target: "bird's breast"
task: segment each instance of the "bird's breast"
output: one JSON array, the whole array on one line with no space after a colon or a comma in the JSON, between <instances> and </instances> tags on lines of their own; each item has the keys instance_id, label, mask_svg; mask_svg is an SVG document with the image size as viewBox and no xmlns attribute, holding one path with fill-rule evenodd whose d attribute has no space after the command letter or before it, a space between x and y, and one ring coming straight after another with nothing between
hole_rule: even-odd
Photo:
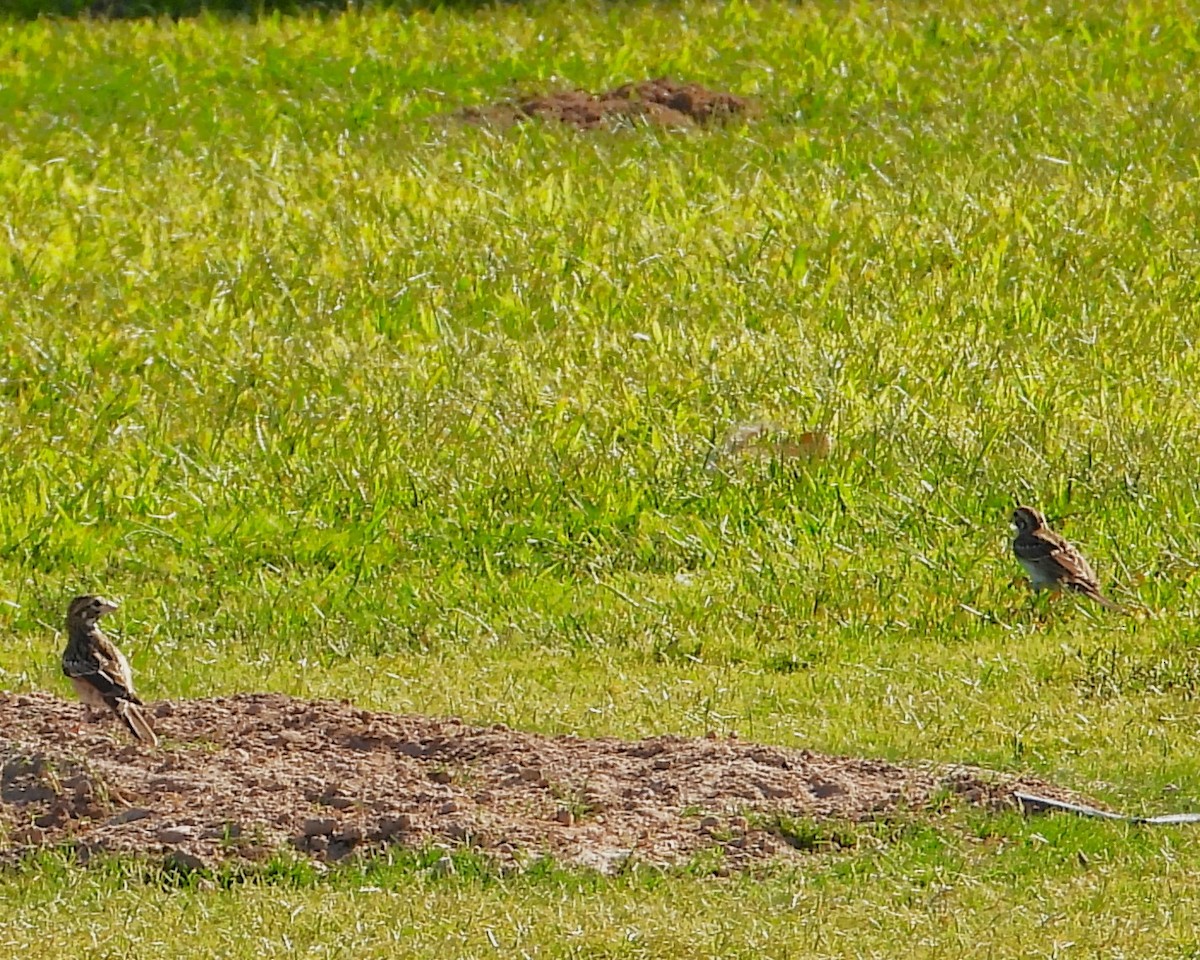
<instances>
[{"instance_id":1,"label":"bird's breast","mask_svg":"<svg viewBox=\"0 0 1200 960\"><path fill-rule=\"evenodd\" d=\"M98 690L89 682L86 679L78 677L71 677L72 684L79 698L83 703L95 707L103 707L107 706L106 702Z\"/></svg>"},{"instance_id":2,"label":"bird's breast","mask_svg":"<svg viewBox=\"0 0 1200 960\"><path fill-rule=\"evenodd\" d=\"M1053 575L1048 572L1043 564L1018 557L1018 561L1028 576L1032 584L1038 589L1054 585L1056 581Z\"/></svg>"}]
</instances>

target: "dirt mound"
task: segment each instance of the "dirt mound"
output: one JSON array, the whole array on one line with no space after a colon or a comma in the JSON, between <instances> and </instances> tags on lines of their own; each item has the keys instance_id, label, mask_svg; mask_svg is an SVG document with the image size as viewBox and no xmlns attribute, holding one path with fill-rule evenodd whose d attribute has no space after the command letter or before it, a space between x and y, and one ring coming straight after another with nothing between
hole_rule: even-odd
<instances>
[{"instance_id":1,"label":"dirt mound","mask_svg":"<svg viewBox=\"0 0 1200 960\"><path fill-rule=\"evenodd\" d=\"M387 845L465 844L513 864L546 852L565 862L612 870L630 857L655 864L680 863L704 848L721 846L731 867L792 850L777 826L778 816L859 821L943 803L949 793L986 807L1011 805L1014 789L1076 799L1043 783L1004 777L971 768L904 767L879 761L835 757L732 740L659 737L637 741L538 736L498 727L471 727L456 720L374 713L342 703L300 701L272 693L152 704L163 746L156 750L129 741L113 722L83 723L83 707L45 694L0 694L0 850L11 856L31 848L70 843L83 855L107 852L164 856L194 868L227 859L261 859L285 844L325 861Z\"/></svg>"},{"instance_id":2,"label":"dirt mound","mask_svg":"<svg viewBox=\"0 0 1200 960\"><path fill-rule=\"evenodd\" d=\"M506 125L532 118L556 120L584 130L628 124L637 121L672 127L688 127L750 116L757 112L755 102L731 93L711 90L698 84L684 84L664 77L639 83L629 83L599 94L579 90L527 97L483 107L467 107L459 116L473 122L485 122Z\"/></svg>"}]
</instances>

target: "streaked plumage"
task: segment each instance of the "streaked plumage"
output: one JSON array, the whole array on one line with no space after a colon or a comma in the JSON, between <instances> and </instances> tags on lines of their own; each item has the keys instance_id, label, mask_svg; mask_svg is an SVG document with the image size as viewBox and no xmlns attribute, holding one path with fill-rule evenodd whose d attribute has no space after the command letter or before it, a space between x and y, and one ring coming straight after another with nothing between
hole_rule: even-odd
<instances>
[{"instance_id":1,"label":"streaked plumage","mask_svg":"<svg viewBox=\"0 0 1200 960\"><path fill-rule=\"evenodd\" d=\"M1032 507L1018 506L1010 519L1016 530L1016 535L1012 545L1014 555L1028 575L1035 591L1048 588L1056 591L1067 590L1081 594L1111 609L1120 609L1101 593L1096 575L1087 561L1072 544L1049 528L1043 515Z\"/></svg>"},{"instance_id":2,"label":"streaked plumage","mask_svg":"<svg viewBox=\"0 0 1200 960\"><path fill-rule=\"evenodd\" d=\"M126 726L135 737L156 747L158 740L142 702L134 690L131 670L126 658L98 627L98 619L115 609L118 605L101 597L88 595L75 598L69 605L66 626L68 639L62 658L62 670L71 681L80 699L90 707L102 707L112 711Z\"/></svg>"}]
</instances>

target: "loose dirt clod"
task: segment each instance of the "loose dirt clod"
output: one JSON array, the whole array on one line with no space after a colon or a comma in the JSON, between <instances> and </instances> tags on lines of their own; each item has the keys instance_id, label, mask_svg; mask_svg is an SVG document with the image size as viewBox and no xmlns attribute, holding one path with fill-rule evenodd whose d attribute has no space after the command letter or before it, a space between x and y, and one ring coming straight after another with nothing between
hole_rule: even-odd
<instances>
[{"instance_id":1,"label":"loose dirt clod","mask_svg":"<svg viewBox=\"0 0 1200 960\"><path fill-rule=\"evenodd\" d=\"M456 720L368 712L343 703L302 701L271 693L153 704L163 748L131 744L112 723L83 724L81 706L46 694L0 695L0 853L9 854L71 842L82 855L107 852L157 856L191 869L229 859L262 859L285 845L318 859L333 860L388 844L470 846L505 861L549 853L563 862L616 870L630 858L665 865L683 862L703 848L722 847L730 867L793 851L769 825L771 816L862 821L906 810L920 812L956 795L965 803L989 807L1011 806L1014 789L1075 801L1082 799L1043 783L965 767L906 766L724 739L659 737L636 741L546 736L466 725Z\"/></svg>"},{"instance_id":2,"label":"loose dirt clod","mask_svg":"<svg viewBox=\"0 0 1200 960\"><path fill-rule=\"evenodd\" d=\"M677 82L665 77L638 83L629 83L598 94L579 90L524 97L483 107L468 107L459 113L462 118L472 122L507 125L531 118L556 120L583 130L614 126L639 121L667 127L688 127L750 116L758 111L752 100L731 93L712 90L698 84Z\"/></svg>"}]
</instances>

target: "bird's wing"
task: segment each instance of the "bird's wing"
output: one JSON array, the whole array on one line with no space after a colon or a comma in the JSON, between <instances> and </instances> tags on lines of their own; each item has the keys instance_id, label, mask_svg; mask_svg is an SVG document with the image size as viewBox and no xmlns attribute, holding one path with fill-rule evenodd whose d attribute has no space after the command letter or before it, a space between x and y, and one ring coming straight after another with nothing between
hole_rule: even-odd
<instances>
[{"instance_id":1,"label":"bird's wing","mask_svg":"<svg viewBox=\"0 0 1200 960\"><path fill-rule=\"evenodd\" d=\"M1013 544L1014 553L1018 559L1042 565L1058 580L1070 582L1093 589L1097 587L1096 576L1087 561L1068 541L1054 533L1042 530L1028 536L1017 538Z\"/></svg>"},{"instance_id":2,"label":"bird's wing","mask_svg":"<svg viewBox=\"0 0 1200 960\"><path fill-rule=\"evenodd\" d=\"M106 637L96 637L94 647L96 656L100 666L106 673L127 690L131 698L135 699L132 671L127 660L120 650Z\"/></svg>"},{"instance_id":3,"label":"bird's wing","mask_svg":"<svg viewBox=\"0 0 1200 960\"><path fill-rule=\"evenodd\" d=\"M137 700L136 696L125 686L113 678L102 669L97 668L95 664L80 661L63 659L63 673L70 678L85 681L95 688L106 700Z\"/></svg>"},{"instance_id":4,"label":"bird's wing","mask_svg":"<svg viewBox=\"0 0 1200 960\"><path fill-rule=\"evenodd\" d=\"M116 676L93 655L87 652L68 650L62 658L63 673L68 677L86 682L96 689L98 693L108 701L114 702L124 700L141 704L140 700L130 687L120 676Z\"/></svg>"}]
</instances>

